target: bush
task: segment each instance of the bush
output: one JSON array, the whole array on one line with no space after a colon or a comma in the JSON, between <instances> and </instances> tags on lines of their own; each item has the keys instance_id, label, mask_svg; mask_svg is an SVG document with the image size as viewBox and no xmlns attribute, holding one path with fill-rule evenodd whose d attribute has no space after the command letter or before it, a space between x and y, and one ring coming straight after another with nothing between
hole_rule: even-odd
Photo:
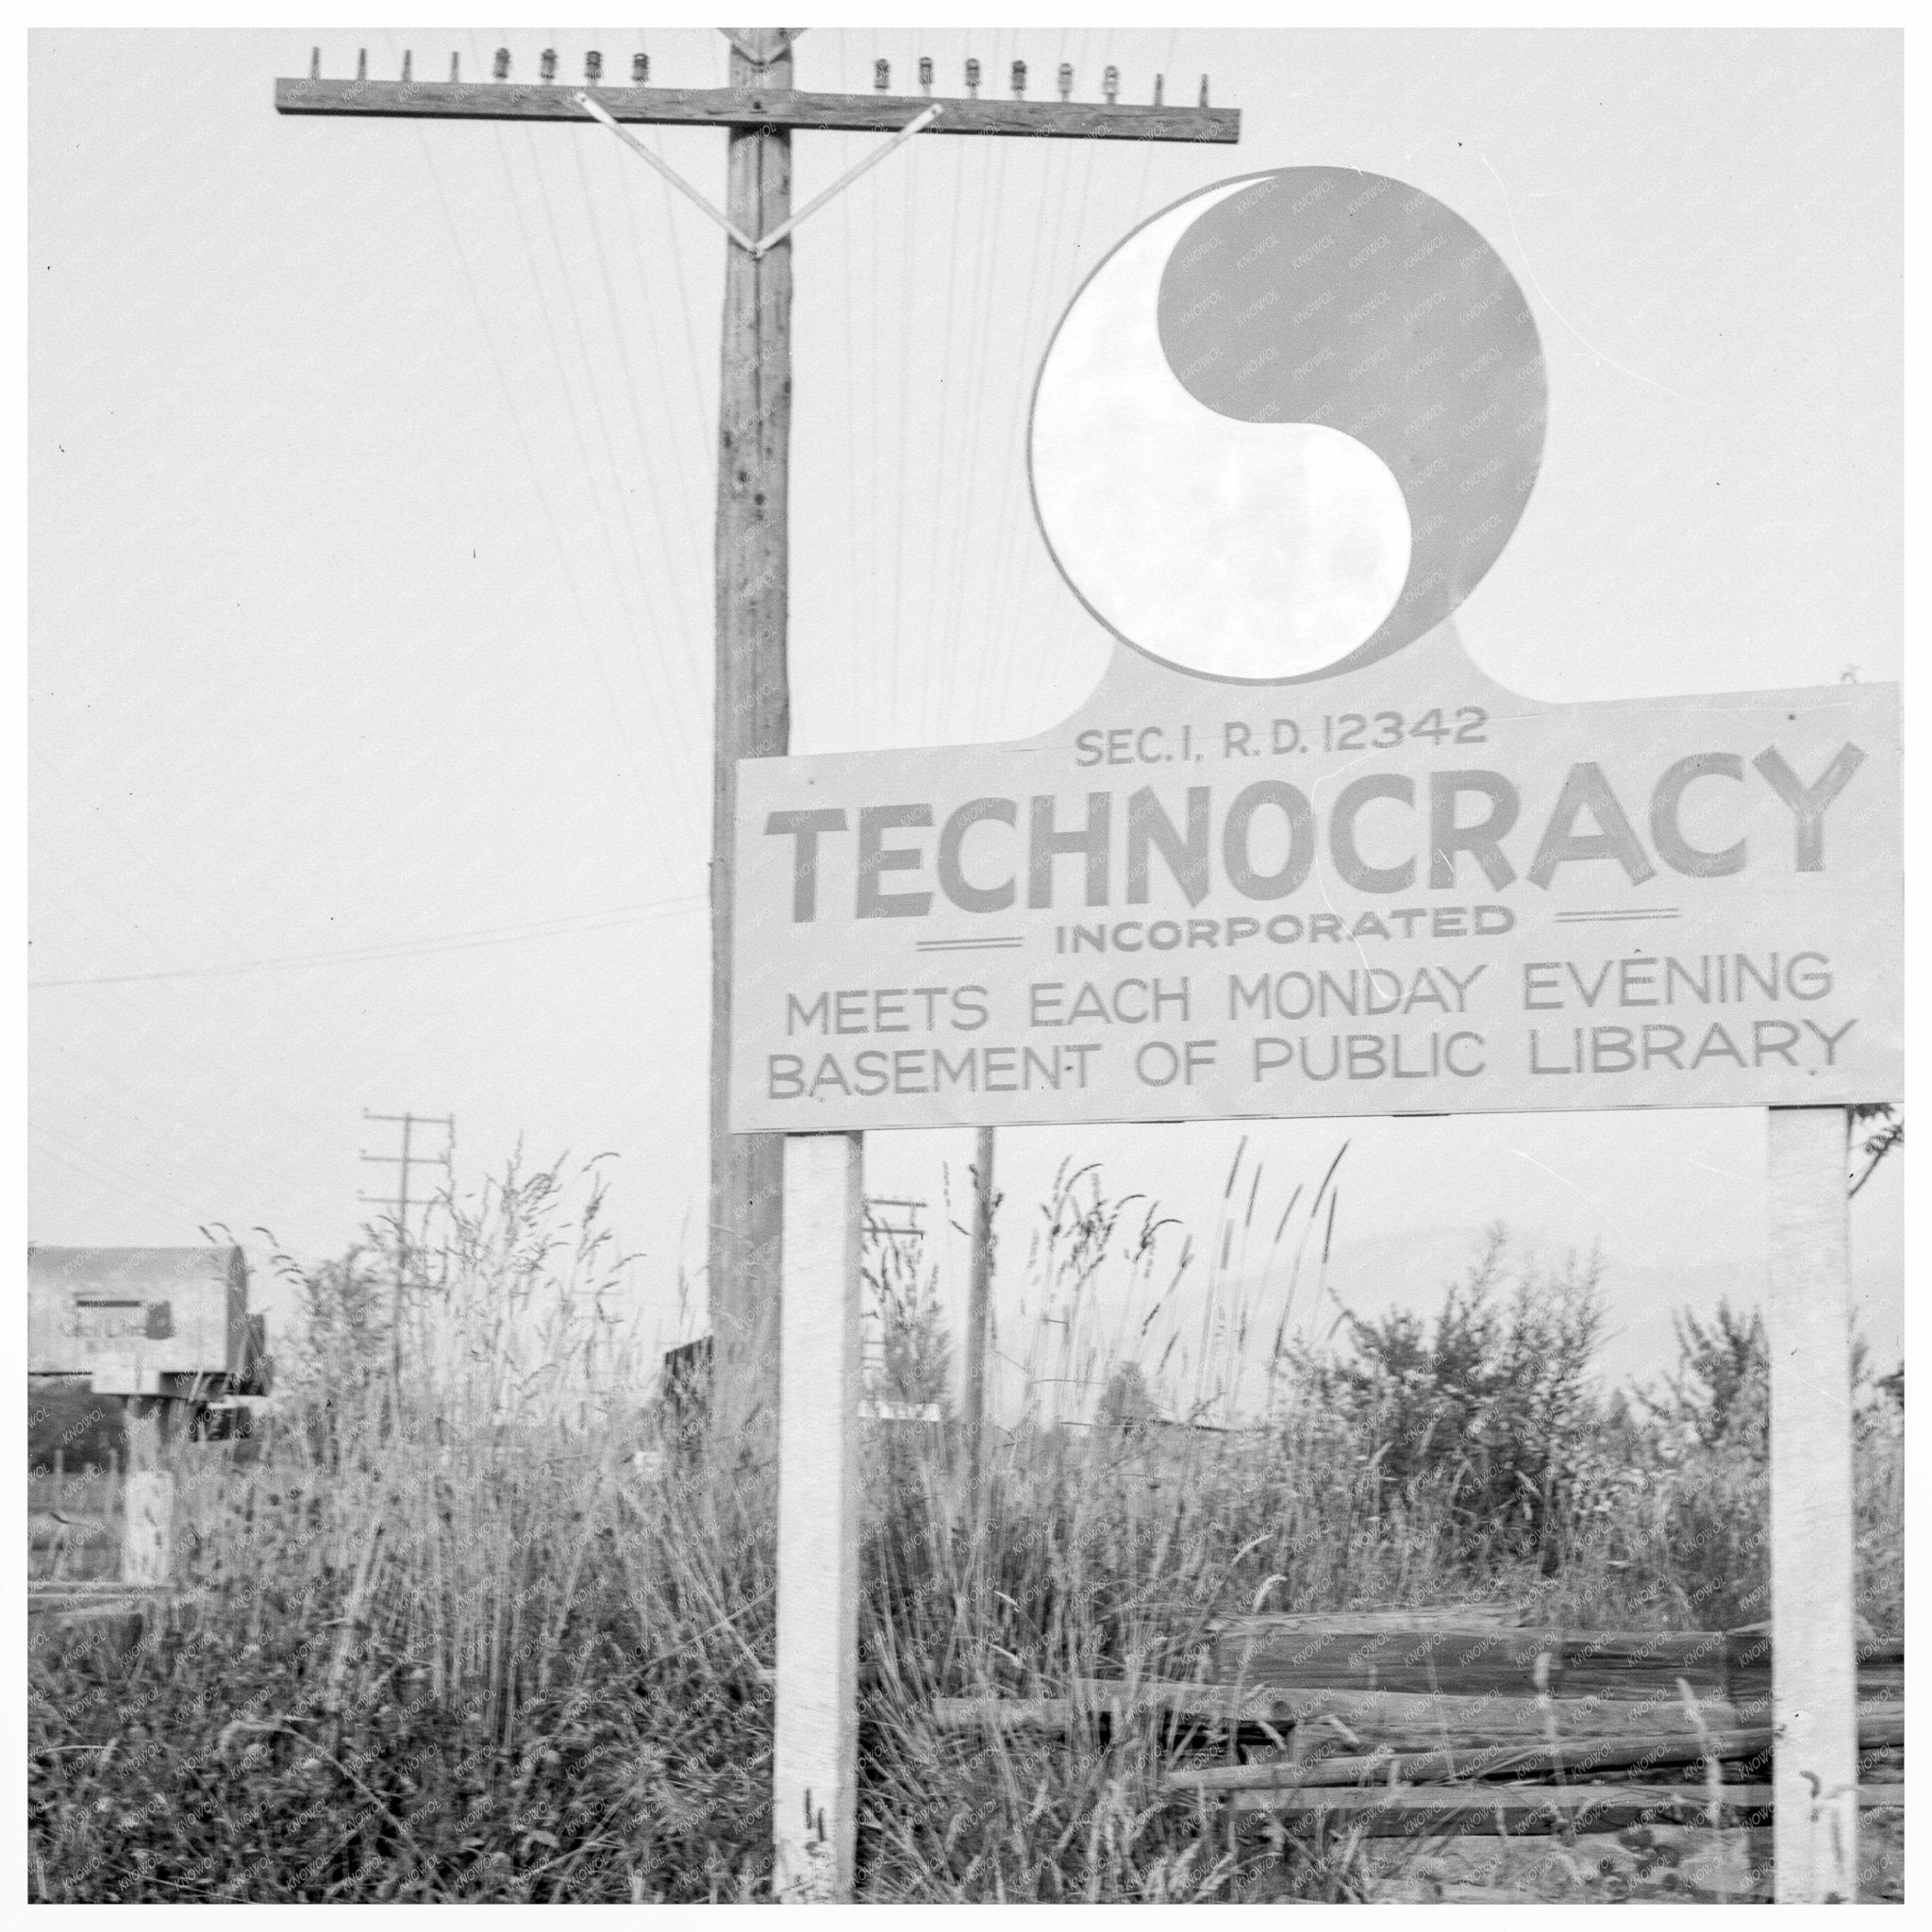
<instances>
[{"instance_id":1,"label":"bush","mask_svg":"<svg viewBox=\"0 0 1932 1932\"><path fill-rule=\"evenodd\" d=\"M1672 1317L1680 1357L1675 1372L1667 1379L1662 1396L1645 1399L1661 1424L1708 1451L1726 1445L1761 1462L1769 1454L1770 1391L1768 1341L1761 1313L1753 1309L1747 1317L1732 1309L1725 1298L1707 1324L1689 1309Z\"/></svg>"},{"instance_id":2,"label":"bush","mask_svg":"<svg viewBox=\"0 0 1932 1932\"><path fill-rule=\"evenodd\" d=\"M1548 1277L1531 1260L1510 1265L1508 1233L1492 1226L1463 1281L1450 1288L1433 1322L1398 1310L1373 1322L1346 1316L1351 1353L1339 1357L1300 1353L1298 1398L1373 1468L1377 1507L1415 1507L1426 1498L1459 1536L1498 1556L1533 1556L1553 1571L1589 1500L1592 1444L1604 1416L1591 1370L1603 1322L1598 1257Z\"/></svg>"}]
</instances>

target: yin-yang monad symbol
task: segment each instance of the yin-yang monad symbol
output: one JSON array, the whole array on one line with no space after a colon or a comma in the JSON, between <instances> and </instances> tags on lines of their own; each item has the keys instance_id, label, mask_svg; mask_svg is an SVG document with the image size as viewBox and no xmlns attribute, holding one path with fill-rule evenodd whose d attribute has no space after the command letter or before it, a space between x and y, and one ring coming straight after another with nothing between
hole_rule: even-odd
<instances>
[{"instance_id":1,"label":"yin-yang monad symbol","mask_svg":"<svg viewBox=\"0 0 1932 1932\"><path fill-rule=\"evenodd\" d=\"M1334 167L1289 168L1212 186L1156 217L1117 246L1075 296L1045 357L1034 402L1029 451L1036 509L1056 561L1086 606L1119 637L1157 658L1219 678L1285 682L1356 668L1391 654L1447 620L1492 564L1519 521L1541 462L1548 394L1541 345L1523 291L1485 238L1435 198L1391 178Z\"/></svg>"}]
</instances>

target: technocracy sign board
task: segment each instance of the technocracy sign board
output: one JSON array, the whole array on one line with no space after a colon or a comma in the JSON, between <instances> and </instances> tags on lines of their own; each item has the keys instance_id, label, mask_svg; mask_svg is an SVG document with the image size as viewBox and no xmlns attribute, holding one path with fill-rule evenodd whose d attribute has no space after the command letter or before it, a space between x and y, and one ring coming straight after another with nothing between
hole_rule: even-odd
<instances>
[{"instance_id":1,"label":"technocracy sign board","mask_svg":"<svg viewBox=\"0 0 1932 1932\"><path fill-rule=\"evenodd\" d=\"M1036 509L1058 563L1119 644L1100 688L1068 721L1020 742L739 763L731 1126L798 1133L899 1126L1866 1103L1901 1093L1901 740L1897 688L1878 684L1553 707L1506 691L1470 661L1450 615L1501 550L1526 500L1541 454L1545 376L1532 320L1509 273L1475 232L1425 194L1352 171L1295 168L1208 189L1129 236L1076 296L1042 368L1030 438Z\"/></svg>"},{"instance_id":2,"label":"technocracy sign board","mask_svg":"<svg viewBox=\"0 0 1932 1932\"><path fill-rule=\"evenodd\" d=\"M1123 653L1097 694L1064 724L1023 744L746 762L740 767L739 904L747 910L734 992L733 1125L740 1130L1656 1107L1830 1105L1900 1093L1898 713L1892 689L1867 685L1699 699L1550 707L1514 697L1479 675L1446 627L1399 658L1322 684L1264 690L1207 686Z\"/></svg>"}]
</instances>

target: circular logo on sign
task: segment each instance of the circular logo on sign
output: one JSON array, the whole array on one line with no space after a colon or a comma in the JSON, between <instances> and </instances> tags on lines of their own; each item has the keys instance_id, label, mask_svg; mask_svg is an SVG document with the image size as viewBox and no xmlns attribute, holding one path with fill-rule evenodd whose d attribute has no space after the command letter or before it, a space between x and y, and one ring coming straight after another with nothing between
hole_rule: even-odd
<instances>
[{"instance_id":1,"label":"circular logo on sign","mask_svg":"<svg viewBox=\"0 0 1932 1932\"><path fill-rule=\"evenodd\" d=\"M1124 641L1180 668L1233 680L1291 681L1355 668L1393 652L1447 619L1489 570L1518 521L1540 465L1546 407L1545 369L1536 328L1520 287L1484 237L1433 197L1389 178L1335 167L1289 168L1214 185L1152 219L1109 254L1077 293L1048 349L1035 393L1028 448L1036 512L1058 565L1088 608Z\"/></svg>"}]
</instances>

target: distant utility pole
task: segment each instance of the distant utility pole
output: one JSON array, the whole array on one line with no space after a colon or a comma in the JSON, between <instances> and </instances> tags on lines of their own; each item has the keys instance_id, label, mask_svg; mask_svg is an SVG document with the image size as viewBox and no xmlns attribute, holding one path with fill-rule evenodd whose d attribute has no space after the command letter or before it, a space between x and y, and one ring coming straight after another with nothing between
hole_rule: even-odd
<instances>
[{"instance_id":1,"label":"distant utility pole","mask_svg":"<svg viewBox=\"0 0 1932 1932\"><path fill-rule=\"evenodd\" d=\"M433 1161L448 1172L453 1161L454 1118L375 1113L365 1108L362 1117L370 1122L401 1125L400 1153L393 1155L358 1154L362 1161L391 1165L398 1169L394 1194L372 1195L365 1192L358 1197L362 1203L390 1208L397 1233L391 1314L391 1397L400 1402L402 1306L408 1263L411 1168L425 1164L427 1158L415 1150L414 1134L418 1127L441 1127L445 1133L443 1151Z\"/></svg>"},{"instance_id":2,"label":"distant utility pole","mask_svg":"<svg viewBox=\"0 0 1932 1932\"><path fill-rule=\"evenodd\" d=\"M736 760L784 755L789 746L787 523L791 408L791 229L912 133L1228 143L1239 141L1239 111L1208 108L1205 77L1198 107L1166 107L1157 75L1152 107L1120 105L1118 69L1106 68L1101 103L1073 101L1074 68L1058 64L1056 101L1026 101L1027 64L1012 62L1009 99L981 98L981 62L965 61L966 98L933 99L934 62L919 59L920 95L891 95L888 62L876 59L872 95L794 92L791 46L803 28L724 28L731 48L728 88L697 90L650 88L648 57L633 56L630 87L605 87L601 53L586 54L584 87L558 85L555 51L541 55L539 85L510 84L508 50L495 52L492 82L462 82L453 55L448 81L414 80L408 52L399 81L370 81L362 55L355 80L324 80L317 53L308 78L275 81L275 109L290 114L603 123L705 211L728 236L723 337L716 548L709 1243L707 1282L713 1327L713 1419L732 1434L776 1392L783 1135L729 1133ZM727 132L727 210L720 212L618 123L715 126ZM790 194L792 129L882 133L892 137L794 217Z\"/></svg>"},{"instance_id":3,"label":"distant utility pole","mask_svg":"<svg viewBox=\"0 0 1932 1932\"><path fill-rule=\"evenodd\" d=\"M992 1218L996 1200L993 1180L994 1129L983 1125L976 1130L971 1246L971 1265L964 1386L965 1432L970 1506L978 1510L984 1465L987 1369L993 1256Z\"/></svg>"}]
</instances>

